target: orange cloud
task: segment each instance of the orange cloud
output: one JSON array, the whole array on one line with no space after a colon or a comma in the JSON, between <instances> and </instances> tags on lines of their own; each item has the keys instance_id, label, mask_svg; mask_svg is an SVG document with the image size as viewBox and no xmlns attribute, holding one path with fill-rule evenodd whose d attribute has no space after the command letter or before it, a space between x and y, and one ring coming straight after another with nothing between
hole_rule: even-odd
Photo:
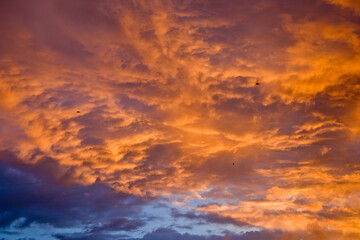
<instances>
[{"instance_id":1,"label":"orange cloud","mask_svg":"<svg viewBox=\"0 0 360 240\"><path fill-rule=\"evenodd\" d=\"M359 233L359 138L360 127L359 82L359 25L352 16L323 2L285 3L273 0L273 4L263 1L255 3L251 1L219 3L215 1L152 1L105 1L100 3L57 1L46 3L35 2L33 7L7 3L0 30L6 47L1 49L0 111L1 150L13 151L28 164L35 164L45 158L55 159L65 170L60 171L58 179L67 179L66 183L80 183L89 185L100 182L118 191L144 198L162 198L178 207L234 219L270 231L282 230L284 239L292 239L299 234L315 240L332 230L339 239L349 239ZM356 1L330 1L334 3L352 7L358 12ZM194 208L193 201L203 202Z\"/></svg>"},{"instance_id":2,"label":"orange cloud","mask_svg":"<svg viewBox=\"0 0 360 240\"><path fill-rule=\"evenodd\" d=\"M327 1L333 4L340 5L340 6L353 9L355 12L359 13L360 11L360 3L358 1L354 0L329 0Z\"/></svg>"}]
</instances>

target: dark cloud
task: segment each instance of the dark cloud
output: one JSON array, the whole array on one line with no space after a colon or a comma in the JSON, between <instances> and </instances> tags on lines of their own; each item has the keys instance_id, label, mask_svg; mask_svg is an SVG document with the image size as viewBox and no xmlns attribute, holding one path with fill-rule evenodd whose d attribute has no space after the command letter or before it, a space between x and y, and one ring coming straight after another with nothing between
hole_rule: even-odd
<instances>
[{"instance_id":1,"label":"dark cloud","mask_svg":"<svg viewBox=\"0 0 360 240\"><path fill-rule=\"evenodd\" d=\"M312 100L312 112L317 112L325 115L339 122L346 122L346 115L352 112L357 107L357 103L360 97L358 93L358 90L360 86L360 76L356 75L345 75L340 77L337 83L329 86L323 91L317 94Z\"/></svg>"},{"instance_id":2,"label":"dark cloud","mask_svg":"<svg viewBox=\"0 0 360 240\"><path fill-rule=\"evenodd\" d=\"M129 237L128 235L119 233L117 232L122 231L127 232L135 230L145 224L145 222L138 220L130 220L126 218L116 218L107 223L104 223L105 221L100 224L96 224L89 228L89 230L83 232L63 234L59 233L53 235L56 239L63 240L74 240L87 239L91 240L106 239L128 239Z\"/></svg>"},{"instance_id":3,"label":"dark cloud","mask_svg":"<svg viewBox=\"0 0 360 240\"><path fill-rule=\"evenodd\" d=\"M333 240L338 239L355 239L359 235L350 234L346 234L342 235L339 231L320 231L316 227L310 227L308 232L296 232L292 233L282 232L273 232L264 230L258 231L250 231L243 234L236 234L229 232L225 232L225 236L220 236L212 235L206 236L192 235L187 233L181 234L176 231L172 229L162 228L157 229L157 230L147 234L143 238L135 240L163 240L167 239L182 240L221 240L225 239L230 240L260 240L264 239L269 240L284 240L282 239L297 240L305 239L314 240L329 239Z\"/></svg>"},{"instance_id":4,"label":"dark cloud","mask_svg":"<svg viewBox=\"0 0 360 240\"><path fill-rule=\"evenodd\" d=\"M203 236L191 235L187 233L183 234L181 234L176 231L172 229L162 228L160 228L155 231L151 233L146 234L141 240L166 240L170 239L179 240L204 240L209 238ZM141 239L136 239L139 240Z\"/></svg>"},{"instance_id":5,"label":"dark cloud","mask_svg":"<svg viewBox=\"0 0 360 240\"><path fill-rule=\"evenodd\" d=\"M104 145L105 141L103 139L97 138L86 138L82 140L81 143L82 146L91 146L100 145Z\"/></svg>"},{"instance_id":6,"label":"dark cloud","mask_svg":"<svg viewBox=\"0 0 360 240\"><path fill-rule=\"evenodd\" d=\"M221 216L214 214L198 214L191 212L182 213L176 210L177 209L172 209L171 215L175 218L183 218L196 221L198 225L203 223L202 222L210 223L225 224L232 224L236 226L250 226L246 223L241 222L231 217L227 217Z\"/></svg>"},{"instance_id":7,"label":"dark cloud","mask_svg":"<svg viewBox=\"0 0 360 240\"><path fill-rule=\"evenodd\" d=\"M122 94L118 96L119 100L119 105L123 107L122 108L126 110L131 109L142 113L146 113L151 112L155 110L155 106L148 105L134 98L131 98L125 94Z\"/></svg>"},{"instance_id":8,"label":"dark cloud","mask_svg":"<svg viewBox=\"0 0 360 240\"><path fill-rule=\"evenodd\" d=\"M31 96L23 101L23 104L28 106L29 108L40 109L56 109L63 108L61 109L81 108L83 104L91 102L91 97L81 90L85 86L69 84L64 85L59 87L55 89L48 89L44 91L40 94Z\"/></svg>"},{"instance_id":9,"label":"dark cloud","mask_svg":"<svg viewBox=\"0 0 360 240\"><path fill-rule=\"evenodd\" d=\"M109 14L109 8L111 7L104 2L88 1L84 0L76 1L75 3L69 0L62 1L62 0L55 1L55 6L58 12L64 20L68 21L72 24L76 24L79 28L79 30L84 30L84 27L88 31L105 28L119 31L121 30L121 26L116 19L114 15Z\"/></svg>"},{"instance_id":10,"label":"dark cloud","mask_svg":"<svg viewBox=\"0 0 360 240\"><path fill-rule=\"evenodd\" d=\"M143 205L142 201L133 196L122 193L115 193L111 188L98 184L86 186L76 184L65 186L59 183L54 178L62 169L55 160L45 158L34 164L26 164L19 162L15 155L10 152L2 151L0 157L1 184L0 199L1 216L0 219L0 227L5 228L16 222L18 228L28 227L32 223L49 224L55 227L80 227L91 226L92 232L104 232L114 230L133 230L145 224L140 220L129 220L127 216L137 216L137 209Z\"/></svg>"},{"instance_id":11,"label":"dark cloud","mask_svg":"<svg viewBox=\"0 0 360 240\"><path fill-rule=\"evenodd\" d=\"M86 233L80 232L82 233L77 233L63 234L59 233L57 234L53 234L53 237L60 240L96 240L107 239L111 240L128 239L128 235L124 234L116 234L98 233L94 233L96 234L90 233Z\"/></svg>"},{"instance_id":12,"label":"dark cloud","mask_svg":"<svg viewBox=\"0 0 360 240\"><path fill-rule=\"evenodd\" d=\"M81 127L77 134L78 138L82 140L81 144L84 146L93 145L104 145L104 139L114 138L116 136L121 132L121 128L115 129L111 126L116 125L122 123L124 119L115 117L107 116L107 106L100 106L92 110L79 116L75 116L70 119L64 119L62 123L62 128L67 129L71 129L70 125L73 121L81 126Z\"/></svg>"},{"instance_id":13,"label":"dark cloud","mask_svg":"<svg viewBox=\"0 0 360 240\"><path fill-rule=\"evenodd\" d=\"M171 163L176 162L176 161L181 155L181 150L179 144L157 144L149 147L147 151L147 155L146 160L142 166L148 169L159 169L171 167Z\"/></svg>"},{"instance_id":14,"label":"dark cloud","mask_svg":"<svg viewBox=\"0 0 360 240\"><path fill-rule=\"evenodd\" d=\"M45 48L49 49L54 53L63 58L62 63L66 65L69 63L79 66L91 66L90 59L94 55L75 34L68 31L70 26L85 35L89 35L94 34L95 29L99 30L103 28L112 29L116 29L120 32L121 28L117 21L110 15L106 13L108 5L90 1L77 1L75 4L70 1L53 1L45 3L38 0L31 2L19 0L7 1L2 2L1 12L3 17L2 26L4 30L1 34L5 34L7 40L4 44L9 45L11 37L4 31L9 27L16 26L15 34L21 34L20 30L25 28L31 35L31 42L28 50L34 50L34 53ZM16 52L19 50L10 45L2 50L5 52ZM23 45L20 41L18 45Z\"/></svg>"},{"instance_id":15,"label":"dark cloud","mask_svg":"<svg viewBox=\"0 0 360 240\"><path fill-rule=\"evenodd\" d=\"M275 233L266 231L252 232L248 232L242 235L235 234L229 232L224 235L226 236L220 236L212 235L206 236L192 235L187 233L181 234L176 231L172 229L160 228L155 231L151 233L146 234L143 238L135 240L166 240L170 239L179 240L220 240L224 239L235 240L257 240L261 239L274 240L278 240L282 239L280 233Z\"/></svg>"}]
</instances>

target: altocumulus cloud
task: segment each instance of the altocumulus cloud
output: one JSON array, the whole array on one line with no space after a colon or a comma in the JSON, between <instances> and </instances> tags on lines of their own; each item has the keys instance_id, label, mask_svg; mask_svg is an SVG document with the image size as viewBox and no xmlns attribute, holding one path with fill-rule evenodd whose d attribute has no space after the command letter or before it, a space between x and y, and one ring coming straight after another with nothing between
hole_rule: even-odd
<instances>
[{"instance_id":1,"label":"altocumulus cloud","mask_svg":"<svg viewBox=\"0 0 360 240\"><path fill-rule=\"evenodd\" d=\"M40 232L47 228L46 237L57 239L339 239L355 239L359 237L360 123L360 48L359 3L348 0L276 0L242 1L194 0L153 1L133 0L78 1L62 0L47 1L5 0L0 3L0 134L1 167L0 235L12 239L27 237L42 238Z\"/></svg>"}]
</instances>

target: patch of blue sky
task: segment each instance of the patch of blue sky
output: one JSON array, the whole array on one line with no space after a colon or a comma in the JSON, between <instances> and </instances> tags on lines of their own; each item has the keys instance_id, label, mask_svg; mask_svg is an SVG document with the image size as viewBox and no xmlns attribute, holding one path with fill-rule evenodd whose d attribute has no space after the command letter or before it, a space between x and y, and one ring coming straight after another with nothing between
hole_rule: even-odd
<instances>
[{"instance_id":1,"label":"patch of blue sky","mask_svg":"<svg viewBox=\"0 0 360 240\"><path fill-rule=\"evenodd\" d=\"M174 210L182 214L184 214L190 210L197 214L201 214L196 212L196 208L187 208L172 205L170 202L166 202L166 200L159 200L159 201L151 203L143 208L141 216L142 219L147 222L147 224L134 233L126 233L134 237L141 237L145 234L154 231L159 228L170 228L175 230L182 234L187 233L194 235L224 235L224 232L231 232L237 234L242 234L249 231L259 231L260 229L255 227L245 226L237 226L233 224L225 224L211 223L202 218L198 218L191 219L183 217L174 217L171 212ZM194 202L199 200L194 200L193 205L194 206L205 204L205 202ZM219 205L222 203L218 201Z\"/></svg>"},{"instance_id":2,"label":"patch of blue sky","mask_svg":"<svg viewBox=\"0 0 360 240\"><path fill-rule=\"evenodd\" d=\"M52 236L57 233L65 234L67 233L80 232L84 229L78 228L56 228L48 224L43 224L33 223L28 226L29 227L19 228L18 229L17 224L21 223L24 219L18 219L7 228L0 230L0 239L5 238L3 239L10 240L26 239L47 240L56 240L56 238Z\"/></svg>"}]
</instances>

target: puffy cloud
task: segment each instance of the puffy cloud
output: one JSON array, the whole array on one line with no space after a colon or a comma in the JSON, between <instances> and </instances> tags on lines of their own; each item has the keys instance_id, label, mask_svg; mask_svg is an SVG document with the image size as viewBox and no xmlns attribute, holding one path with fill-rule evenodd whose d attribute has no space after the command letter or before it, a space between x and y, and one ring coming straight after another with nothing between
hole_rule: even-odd
<instances>
[{"instance_id":1,"label":"puffy cloud","mask_svg":"<svg viewBox=\"0 0 360 240\"><path fill-rule=\"evenodd\" d=\"M255 226L265 230L258 232L249 232L234 239L254 239L268 233L276 239L318 238L332 235L342 240L359 233L357 216L360 208L358 204L360 110L359 25L357 14L336 5L358 9L356 1L247 1L151 1L70 1L32 2L17 0L0 2L0 49L0 148L3 152L3 179L12 183L6 186L8 197L19 198L18 187L30 205L20 200L18 210L7 200L0 207L9 212L2 220L4 228L24 217L23 225L46 223L59 226L74 223L85 224L85 213L99 218L99 223L75 234L59 233L55 237L59 239L127 237L109 233L108 229L128 230L146 228L145 220L133 212L133 204L123 206L129 213L110 214L111 209L97 202L111 195L106 201L111 206L115 201L126 202L130 199L159 199L187 213L172 214L184 221L197 221L222 225L229 223L236 227ZM204 239L198 234L186 234L179 229L163 228L144 237L157 239L169 235L182 239ZM28 185L36 178L44 187L35 192ZM72 193L62 202L56 197L61 192ZM70 201L78 217L71 220ZM107 219L101 216L100 211L112 216ZM61 209L57 216L51 208ZM16 180L17 173L23 184Z\"/></svg>"}]
</instances>

